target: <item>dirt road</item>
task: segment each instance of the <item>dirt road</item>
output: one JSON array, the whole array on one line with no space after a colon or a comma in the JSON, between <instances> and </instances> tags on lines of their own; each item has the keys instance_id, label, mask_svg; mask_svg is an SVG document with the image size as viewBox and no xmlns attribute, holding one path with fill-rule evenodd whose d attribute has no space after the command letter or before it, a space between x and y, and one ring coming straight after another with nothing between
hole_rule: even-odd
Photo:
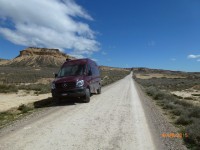
<instances>
[{"instance_id":1,"label":"dirt road","mask_svg":"<svg viewBox=\"0 0 200 150\"><path fill-rule=\"evenodd\" d=\"M39 150L58 150L62 149L67 150L74 150L72 149L83 150L111 149L116 150L116 149L137 150L145 150L162 149L168 149L157 146L163 141L156 141L155 136L151 131L146 118L144 108L142 104L135 85L130 75L125 78L111 85L104 88L101 95L95 95L91 97L91 102L87 104L77 103L74 105L67 105L48 108L44 116L36 117L38 119L29 118L28 123L21 124L19 128L12 130L6 134L0 134L0 150L21 150L23 149L28 150L36 149Z\"/></svg>"}]
</instances>

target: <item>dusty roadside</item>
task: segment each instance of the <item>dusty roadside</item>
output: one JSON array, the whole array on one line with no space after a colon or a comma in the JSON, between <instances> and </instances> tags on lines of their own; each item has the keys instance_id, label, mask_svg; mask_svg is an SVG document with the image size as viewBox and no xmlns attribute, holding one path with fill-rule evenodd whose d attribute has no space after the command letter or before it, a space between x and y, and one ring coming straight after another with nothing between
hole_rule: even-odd
<instances>
[{"instance_id":1,"label":"dusty roadside","mask_svg":"<svg viewBox=\"0 0 200 150\"><path fill-rule=\"evenodd\" d=\"M52 96L51 95L50 93L46 94L42 94L38 95L34 94L34 90L33 92L31 91L30 93L26 93L26 92L21 90L17 93L7 94L0 93L0 112L3 112L8 110L12 108L18 107L22 104L27 104L42 100L43 99L45 99Z\"/></svg>"}]
</instances>

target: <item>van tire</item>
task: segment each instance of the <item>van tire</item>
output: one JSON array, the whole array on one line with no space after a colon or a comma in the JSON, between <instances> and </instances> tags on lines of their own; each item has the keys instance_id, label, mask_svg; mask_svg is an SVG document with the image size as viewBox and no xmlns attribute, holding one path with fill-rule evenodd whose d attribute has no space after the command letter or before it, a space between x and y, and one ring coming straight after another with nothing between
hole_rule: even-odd
<instances>
[{"instance_id":1,"label":"van tire","mask_svg":"<svg viewBox=\"0 0 200 150\"><path fill-rule=\"evenodd\" d=\"M101 94L101 87L100 85L98 90L97 88L97 94Z\"/></svg>"},{"instance_id":2,"label":"van tire","mask_svg":"<svg viewBox=\"0 0 200 150\"><path fill-rule=\"evenodd\" d=\"M90 101L90 93L91 95L89 88L86 88L85 91L85 96L83 98L83 102L85 103L89 103Z\"/></svg>"}]
</instances>

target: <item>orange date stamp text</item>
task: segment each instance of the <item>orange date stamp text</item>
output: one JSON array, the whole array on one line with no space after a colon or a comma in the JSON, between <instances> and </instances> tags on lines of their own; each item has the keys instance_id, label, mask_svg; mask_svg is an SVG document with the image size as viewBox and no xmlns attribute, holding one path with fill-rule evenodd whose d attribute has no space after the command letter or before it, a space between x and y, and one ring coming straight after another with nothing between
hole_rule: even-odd
<instances>
[{"instance_id":1,"label":"orange date stamp text","mask_svg":"<svg viewBox=\"0 0 200 150\"><path fill-rule=\"evenodd\" d=\"M163 133L162 132L161 137L166 138L188 138L188 133Z\"/></svg>"}]
</instances>

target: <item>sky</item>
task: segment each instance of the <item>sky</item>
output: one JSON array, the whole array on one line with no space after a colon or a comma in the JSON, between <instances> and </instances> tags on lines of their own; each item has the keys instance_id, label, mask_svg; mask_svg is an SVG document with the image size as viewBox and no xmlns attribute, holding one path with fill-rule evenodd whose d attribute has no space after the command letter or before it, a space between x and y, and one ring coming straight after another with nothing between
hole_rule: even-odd
<instances>
[{"instance_id":1,"label":"sky","mask_svg":"<svg viewBox=\"0 0 200 150\"><path fill-rule=\"evenodd\" d=\"M117 67L146 67L150 68L200 72L200 0L106 0L42 0L29 0L25 1L19 0L0 0L0 58L12 59L18 55L19 51L31 46L53 48L57 48L66 53L75 56L79 58L86 57L96 60L99 65L103 65Z\"/></svg>"}]
</instances>

